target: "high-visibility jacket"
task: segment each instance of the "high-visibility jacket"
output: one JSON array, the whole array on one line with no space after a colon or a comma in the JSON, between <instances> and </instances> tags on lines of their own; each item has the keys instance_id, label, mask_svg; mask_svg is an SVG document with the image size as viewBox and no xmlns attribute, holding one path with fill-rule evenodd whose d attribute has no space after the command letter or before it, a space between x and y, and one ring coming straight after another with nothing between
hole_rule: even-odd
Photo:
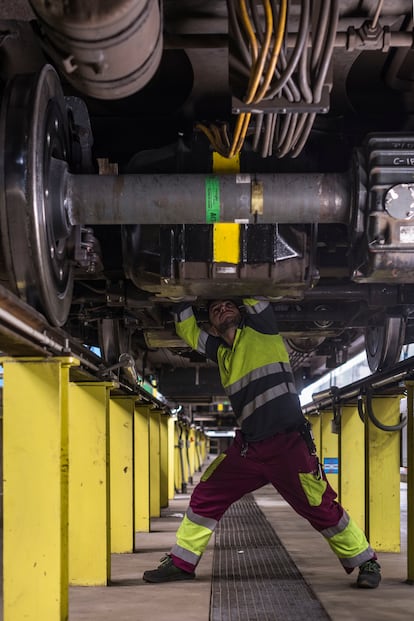
<instances>
[{"instance_id":1,"label":"high-visibility jacket","mask_svg":"<svg viewBox=\"0 0 414 621\"><path fill-rule=\"evenodd\" d=\"M246 442L260 441L279 432L290 431L299 427L305 422L301 409L286 348L282 338L278 332L275 312L267 299L243 299L246 311L236 332L232 348L220 337L213 336L199 327L190 305L182 304L173 309L177 333L191 347L218 364L222 383Z\"/></svg>"}]
</instances>

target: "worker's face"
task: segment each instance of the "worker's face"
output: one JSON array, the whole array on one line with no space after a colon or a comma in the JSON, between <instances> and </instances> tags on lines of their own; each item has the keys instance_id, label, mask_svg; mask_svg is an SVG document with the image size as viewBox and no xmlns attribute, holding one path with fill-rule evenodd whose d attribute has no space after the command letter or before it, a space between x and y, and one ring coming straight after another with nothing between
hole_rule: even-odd
<instances>
[{"instance_id":1,"label":"worker's face","mask_svg":"<svg viewBox=\"0 0 414 621\"><path fill-rule=\"evenodd\" d=\"M229 300L216 300L210 305L209 312L209 318L211 326L220 334L225 333L228 328L237 327L241 319L241 315L239 310L235 303Z\"/></svg>"}]
</instances>

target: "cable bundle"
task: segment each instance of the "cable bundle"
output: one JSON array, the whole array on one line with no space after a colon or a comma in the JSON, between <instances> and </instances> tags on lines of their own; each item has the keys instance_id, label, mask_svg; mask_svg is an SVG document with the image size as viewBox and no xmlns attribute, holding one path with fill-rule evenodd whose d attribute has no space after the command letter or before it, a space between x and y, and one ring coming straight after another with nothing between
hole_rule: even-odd
<instances>
[{"instance_id":1,"label":"cable bundle","mask_svg":"<svg viewBox=\"0 0 414 621\"><path fill-rule=\"evenodd\" d=\"M230 57L230 68L233 81L244 86L244 103L252 107L252 112L242 112L238 117L231 141L225 125L207 127L201 123L196 126L206 134L215 150L225 157L233 157L241 152L250 124L253 135L253 149L265 157L272 155L297 157L303 149L314 122L316 112L289 112L289 108L297 108L299 104L316 104L320 102L323 88L334 48L338 19L338 0L297 0L299 20L296 28L292 28L294 41L288 43L289 26L295 19L292 9L295 2L287 0L227 0L229 17ZM285 112L257 112L261 102L274 101L276 106L283 108Z\"/></svg>"}]
</instances>

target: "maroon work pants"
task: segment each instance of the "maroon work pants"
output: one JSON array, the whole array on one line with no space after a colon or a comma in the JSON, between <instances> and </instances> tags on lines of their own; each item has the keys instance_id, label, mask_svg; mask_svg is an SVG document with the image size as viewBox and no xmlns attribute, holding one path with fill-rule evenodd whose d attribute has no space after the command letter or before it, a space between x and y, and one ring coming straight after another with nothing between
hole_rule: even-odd
<instances>
[{"instance_id":1,"label":"maroon work pants","mask_svg":"<svg viewBox=\"0 0 414 621\"><path fill-rule=\"evenodd\" d=\"M337 525L343 514L343 509L335 500L337 494L328 483L320 505L314 506L310 505L300 481L299 473L318 472L318 458L310 454L307 445L298 431L287 433L281 433L265 440L248 444L247 452L243 451L243 442L241 434L237 432L233 444L225 451L226 456L214 470L214 461L211 475L206 471L206 480L201 480L194 490L190 502L190 507L194 513L204 517L219 520L229 506L247 493L254 491L270 482L296 512L308 520L315 529L320 531ZM326 480L324 472L321 476Z\"/></svg>"}]
</instances>

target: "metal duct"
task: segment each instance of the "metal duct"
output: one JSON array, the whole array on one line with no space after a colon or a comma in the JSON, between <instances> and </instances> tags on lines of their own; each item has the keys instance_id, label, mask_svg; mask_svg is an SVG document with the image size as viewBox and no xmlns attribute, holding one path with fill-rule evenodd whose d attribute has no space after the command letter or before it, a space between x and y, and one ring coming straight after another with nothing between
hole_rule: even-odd
<instances>
[{"instance_id":1,"label":"metal duct","mask_svg":"<svg viewBox=\"0 0 414 621\"><path fill-rule=\"evenodd\" d=\"M38 20L43 46L58 68L75 88L86 95L101 99L119 99L130 95L142 89L154 75L159 65L163 48L161 12L158 0L29 0Z\"/></svg>"}]
</instances>

